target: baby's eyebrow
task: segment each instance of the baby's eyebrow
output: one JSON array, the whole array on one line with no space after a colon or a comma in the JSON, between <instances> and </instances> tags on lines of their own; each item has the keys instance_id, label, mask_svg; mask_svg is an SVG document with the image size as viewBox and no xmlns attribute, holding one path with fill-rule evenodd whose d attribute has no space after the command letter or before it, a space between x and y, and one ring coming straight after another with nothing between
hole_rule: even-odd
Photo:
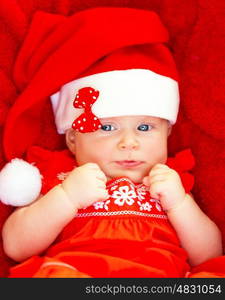
<instances>
[{"instance_id":1,"label":"baby's eyebrow","mask_svg":"<svg viewBox=\"0 0 225 300\"><path fill-rule=\"evenodd\" d=\"M113 122L113 119L107 118L100 118L100 121L103 122ZM115 120L114 119L114 121L115 121Z\"/></svg>"},{"instance_id":2,"label":"baby's eyebrow","mask_svg":"<svg viewBox=\"0 0 225 300\"><path fill-rule=\"evenodd\" d=\"M152 118L147 116L148 117L144 117L138 121L143 122L149 121L147 122L152 122L156 123L158 121Z\"/></svg>"}]
</instances>

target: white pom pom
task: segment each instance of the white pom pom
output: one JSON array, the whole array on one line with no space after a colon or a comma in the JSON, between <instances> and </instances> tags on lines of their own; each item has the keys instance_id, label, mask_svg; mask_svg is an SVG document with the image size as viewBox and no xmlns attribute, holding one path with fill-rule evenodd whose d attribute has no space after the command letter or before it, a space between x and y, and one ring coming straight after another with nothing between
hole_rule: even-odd
<instances>
[{"instance_id":1,"label":"white pom pom","mask_svg":"<svg viewBox=\"0 0 225 300\"><path fill-rule=\"evenodd\" d=\"M15 206L23 206L28 204L34 201L39 196L41 189L42 183L41 179L42 177L37 167L21 159L15 158L4 166L0 173L0 200L5 204Z\"/></svg>"}]
</instances>

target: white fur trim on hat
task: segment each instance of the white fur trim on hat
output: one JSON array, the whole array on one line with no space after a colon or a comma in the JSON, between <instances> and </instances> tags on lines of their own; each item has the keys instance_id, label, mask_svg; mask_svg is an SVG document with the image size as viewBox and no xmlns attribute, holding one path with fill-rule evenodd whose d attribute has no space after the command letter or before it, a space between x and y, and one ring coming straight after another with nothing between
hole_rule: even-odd
<instances>
[{"instance_id":1,"label":"white fur trim on hat","mask_svg":"<svg viewBox=\"0 0 225 300\"><path fill-rule=\"evenodd\" d=\"M7 205L18 206L23 206L28 204L36 200L40 193L42 184L41 175L37 167L21 159L15 158L4 166L0 173L0 201Z\"/></svg>"},{"instance_id":2,"label":"white fur trim on hat","mask_svg":"<svg viewBox=\"0 0 225 300\"><path fill-rule=\"evenodd\" d=\"M163 118L169 120L172 125L176 122L179 105L179 90L177 81L173 79L145 69L128 69L130 70L108 71L110 72L99 73L81 78L70 82L62 86L61 90L50 97L51 99L58 133L63 134L67 129L71 128L73 122L83 111L83 109L75 109L73 106L73 101L79 89L86 87L92 87L100 92L97 100L92 107L92 112L99 118L116 117L130 115L146 115Z\"/></svg>"}]
</instances>

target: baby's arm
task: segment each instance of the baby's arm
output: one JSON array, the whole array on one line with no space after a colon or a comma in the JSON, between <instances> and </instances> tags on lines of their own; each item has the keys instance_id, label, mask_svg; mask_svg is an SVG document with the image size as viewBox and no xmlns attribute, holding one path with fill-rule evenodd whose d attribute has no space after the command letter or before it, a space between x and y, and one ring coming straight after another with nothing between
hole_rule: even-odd
<instances>
[{"instance_id":1,"label":"baby's arm","mask_svg":"<svg viewBox=\"0 0 225 300\"><path fill-rule=\"evenodd\" d=\"M106 189L106 178L104 174L96 164L88 163L72 171L62 184L55 187L46 194L30 205L25 207L19 208L12 213L6 221L3 227L2 233L4 250L8 256L17 261L21 261L33 255L37 255L49 247L61 231L75 216L77 210L89 206L95 202L101 200L105 200L108 196Z\"/></svg>"},{"instance_id":2,"label":"baby's arm","mask_svg":"<svg viewBox=\"0 0 225 300\"><path fill-rule=\"evenodd\" d=\"M179 176L177 172L165 165L161 164L157 164L150 172L149 176L144 178L144 183L150 186L150 192L152 197L160 199L163 208L167 213L169 220L176 231L182 246L187 251L189 258L189 263L193 266L201 263L211 258L222 255L222 243L221 234L216 224L205 215L190 195L186 194Z\"/></svg>"}]
</instances>

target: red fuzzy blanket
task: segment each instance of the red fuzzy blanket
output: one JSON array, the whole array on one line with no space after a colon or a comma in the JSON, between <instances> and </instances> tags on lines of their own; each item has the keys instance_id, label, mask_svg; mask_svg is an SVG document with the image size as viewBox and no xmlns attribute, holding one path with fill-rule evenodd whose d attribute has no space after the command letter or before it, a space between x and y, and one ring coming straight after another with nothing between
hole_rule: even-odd
<instances>
[{"instance_id":1,"label":"red fuzzy blanket","mask_svg":"<svg viewBox=\"0 0 225 300\"><path fill-rule=\"evenodd\" d=\"M181 107L178 122L174 128L169 143L170 155L185 148L191 148L196 160L196 165L194 170L195 182L193 193L196 200L202 209L217 223L223 234L223 240L225 245L225 206L224 195L225 143L225 95L224 91L225 83L225 64L224 60L225 38L224 26L225 14L225 4L224 0L213 1L209 0L190 0L186 1L174 0L113 0L109 1L97 0L80 1L76 0L1 0L0 5L0 104L0 132L1 136L4 129L4 124L8 112L18 95L18 91L12 76L16 56L22 44L34 12L38 10L66 15L70 15L76 12L87 8L99 6L124 6L149 9L157 12L168 29L171 37L170 46L180 71L181 83ZM62 143L52 130L46 126L40 145L52 149L56 147L62 147ZM4 255L1 242L0 247L0 277L7 276L9 266L14 263ZM0 229L13 208L0 204ZM6 163L1 144L0 153L0 168Z\"/></svg>"}]
</instances>

